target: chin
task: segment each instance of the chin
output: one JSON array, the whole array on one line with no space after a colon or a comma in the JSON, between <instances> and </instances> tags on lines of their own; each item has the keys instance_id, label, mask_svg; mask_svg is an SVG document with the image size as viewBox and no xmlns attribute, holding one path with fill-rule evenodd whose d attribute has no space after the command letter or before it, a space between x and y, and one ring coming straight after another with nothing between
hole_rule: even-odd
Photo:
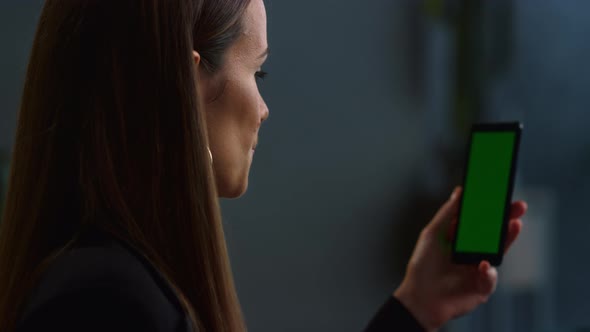
<instances>
[{"instance_id":1,"label":"chin","mask_svg":"<svg viewBox=\"0 0 590 332\"><path fill-rule=\"evenodd\" d=\"M246 176L245 179L241 181L238 181L226 183L220 186L218 184L218 193L219 197L224 198L233 199L238 198L245 194L247 190L248 184L248 180Z\"/></svg>"}]
</instances>

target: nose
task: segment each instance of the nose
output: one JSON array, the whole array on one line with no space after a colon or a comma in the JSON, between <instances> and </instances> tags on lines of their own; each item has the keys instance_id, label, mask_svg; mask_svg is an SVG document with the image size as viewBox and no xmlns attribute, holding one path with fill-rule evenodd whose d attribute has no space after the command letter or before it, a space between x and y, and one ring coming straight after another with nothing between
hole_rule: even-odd
<instances>
[{"instance_id":1,"label":"nose","mask_svg":"<svg viewBox=\"0 0 590 332\"><path fill-rule=\"evenodd\" d=\"M261 122L263 122L267 120L269 116L269 110L267 104L262 99L261 112Z\"/></svg>"}]
</instances>

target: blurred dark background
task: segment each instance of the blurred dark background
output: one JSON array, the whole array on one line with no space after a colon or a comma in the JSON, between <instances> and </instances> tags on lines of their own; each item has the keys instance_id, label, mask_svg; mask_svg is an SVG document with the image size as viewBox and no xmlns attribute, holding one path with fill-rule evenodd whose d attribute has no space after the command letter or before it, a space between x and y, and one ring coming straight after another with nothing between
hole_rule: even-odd
<instances>
[{"instance_id":1,"label":"blurred dark background","mask_svg":"<svg viewBox=\"0 0 590 332\"><path fill-rule=\"evenodd\" d=\"M325 0L267 1L269 40L272 54L265 69L270 74L260 87L272 113L263 129L246 196L221 203L238 290L250 331L359 331L400 282L417 235L460 180L468 128L473 121L523 121L524 128L515 198L528 200L530 208L522 235L500 269L501 282L491 301L474 312L447 325L445 331L581 331L590 324L590 269L586 255L590 250L590 228L585 209L590 193L590 136L586 134L589 126L590 58L589 2L580 0L491 1L473 0ZM4 187L16 126L17 112L28 56L42 0L4 1L0 1L0 178Z\"/></svg>"}]
</instances>

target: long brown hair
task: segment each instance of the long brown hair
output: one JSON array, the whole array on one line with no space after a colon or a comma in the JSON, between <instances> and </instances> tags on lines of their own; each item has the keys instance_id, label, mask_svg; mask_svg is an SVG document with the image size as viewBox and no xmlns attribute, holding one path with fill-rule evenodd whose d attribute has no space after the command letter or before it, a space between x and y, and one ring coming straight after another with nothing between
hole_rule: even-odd
<instances>
[{"instance_id":1,"label":"long brown hair","mask_svg":"<svg viewBox=\"0 0 590 332\"><path fill-rule=\"evenodd\" d=\"M11 164L9 186L0 228L0 331L12 331L25 299L43 268L53 258L68 247L82 225L96 224L138 248L166 277L176 290L198 329L202 331L241 331L245 328L231 272L221 220L213 172L207 150L208 143L203 111L197 91L196 67L192 57L192 49L200 53L204 69L213 74L222 66L225 52L240 34L242 17L250 0L46 0L38 25L27 70Z\"/></svg>"}]
</instances>

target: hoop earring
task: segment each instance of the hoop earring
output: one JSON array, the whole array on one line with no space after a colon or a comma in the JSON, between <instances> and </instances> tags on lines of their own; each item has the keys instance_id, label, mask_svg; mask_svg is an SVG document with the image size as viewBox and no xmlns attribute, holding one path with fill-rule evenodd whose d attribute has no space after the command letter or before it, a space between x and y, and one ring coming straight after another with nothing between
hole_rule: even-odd
<instances>
[{"instance_id":1,"label":"hoop earring","mask_svg":"<svg viewBox=\"0 0 590 332\"><path fill-rule=\"evenodd\" d=\"M207 148L209 155L210 159L210 163L213 164L213 160L212 153L209 147L207 147Z\"/></svg>"}]
</instances>

